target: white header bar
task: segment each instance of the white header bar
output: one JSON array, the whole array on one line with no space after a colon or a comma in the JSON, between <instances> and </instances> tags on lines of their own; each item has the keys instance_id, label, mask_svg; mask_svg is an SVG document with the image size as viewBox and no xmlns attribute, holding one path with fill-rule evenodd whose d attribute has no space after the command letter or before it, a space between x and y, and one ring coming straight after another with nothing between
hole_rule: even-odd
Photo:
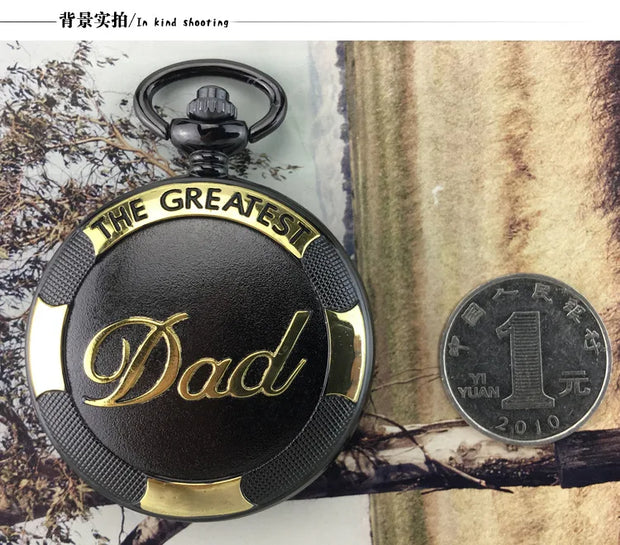
<instances>
[{"instance_id":1,"label":"white header bar","mask_svg":"<svg viewBox=\"0 0 620 545\"><path fill-rule=\"evenodd\" d=\"M266 2L243 0L207 3L183 0L174 0L159 6L136 1L88 3L89 7L74 0L33 0L29 2L5 2L0 13L0 34L4 40L202 40L487 40L620 39L619 10L617 2L595 0L591 2L523 0L517 2L461 1L411 2L391 0L364 3L339 2L320 0L308 2Z\"/></svg>"}]
</instances>

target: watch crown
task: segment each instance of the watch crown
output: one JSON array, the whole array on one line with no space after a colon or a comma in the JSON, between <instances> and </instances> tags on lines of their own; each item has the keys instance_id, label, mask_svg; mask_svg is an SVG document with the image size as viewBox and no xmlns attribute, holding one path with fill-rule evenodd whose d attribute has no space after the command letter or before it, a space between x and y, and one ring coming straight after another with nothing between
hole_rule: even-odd
<instances>
[{"instance_id":1,"label":"watch crown","mask_svg":"<svg viewBox=\"0 0 620 545\"><path fill-rule=\"evenodd\" d=\"M197 90L197 98L190 102L187 108L187 114L189 118L202 121L220 121L236 119L237 111L236 107L229 100L229 95L227 91L220 87L212 85L206 85Z\"/></svg>"}]
</instances>

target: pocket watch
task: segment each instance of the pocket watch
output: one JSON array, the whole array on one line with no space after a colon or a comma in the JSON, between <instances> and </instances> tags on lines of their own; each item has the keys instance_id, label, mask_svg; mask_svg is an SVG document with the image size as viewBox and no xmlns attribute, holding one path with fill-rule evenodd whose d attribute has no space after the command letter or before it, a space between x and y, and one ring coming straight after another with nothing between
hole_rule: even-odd
<instances>
[{"instance_id":1,"label":"pocket watch","mask_svg":"<svg viewBox=\"0 0 620 545\"><path fill-rule=\"evenodd\" d=\"M189 173L149 183L122 195L88 217L58 249L43 274L32 306L27 343L28 377L36 409L44 429L62 457L89 484L115 502L142 512L168 518L206 520L247 514L290 497L314 480L336 456L359 421L372 370L373 342L368 302L357 273L339 243L311 213L277 191L228 175L229 158L274 131L285 119L287 103L284 91L273 78L252 67L225 60L199 60L177 63L152 73L138 86L134 99L135 112L145 126L189 157ZM200 87L184 118L165 121L152 104L155 94L169 83L194 76L234 78L257 88L269 98L269 112L250 127L240 120L226 90L213 84Z\"/></svg>"}]
</instances>

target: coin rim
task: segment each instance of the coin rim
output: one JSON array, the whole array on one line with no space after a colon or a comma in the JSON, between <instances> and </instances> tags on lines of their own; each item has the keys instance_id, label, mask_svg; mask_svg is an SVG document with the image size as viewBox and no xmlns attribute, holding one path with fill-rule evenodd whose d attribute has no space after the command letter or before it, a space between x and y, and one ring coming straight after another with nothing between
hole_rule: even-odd
<instances>
[{"instance_id":1,"label":"coin rim","mask_svg":"<svg viewBox=\"0 0 620 545\"><path fill-rule=\"evenodd\" d=\"M439 348L439 360L441 381L448 397L455 408L467 423L485 435L504 443L523 446L541 446L553 443L571 434L583 425L591 416L601 403L611 378L612 358L611 342L606 328L601 318L589 301L579 292L569 285L552 277L536 273L512 273L497 277L482 284L469 292L461 299L448 318L441 337ZM577 295L592 314L600 327L606 347L605 351L607 358L604 380L597 398L585 414L574 424L560 433L552 435L540 440L525 440L511 439L494 433L476 422L461 406L452 390L448 380L445 357L447 337L454 322L458 317L462 309L477 295L491 286L510 280L524 278L549 282L564 288Z\"/></svg>"}]
</instances>

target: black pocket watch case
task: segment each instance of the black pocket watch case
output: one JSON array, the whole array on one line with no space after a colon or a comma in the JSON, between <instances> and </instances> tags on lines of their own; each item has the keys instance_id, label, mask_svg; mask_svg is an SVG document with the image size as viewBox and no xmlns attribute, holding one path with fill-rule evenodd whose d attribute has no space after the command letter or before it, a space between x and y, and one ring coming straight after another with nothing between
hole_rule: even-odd
<instances>
[{"instance_id":1,"label":"black pocket watch case","mask_svg":"<svg viewBox=\"0 0 620 545\"><path fill-rule=\"evenodd\" d=\"M33 303L28 331L28 376L38 415L53 444L78 474L113 501L143 512L171 518L205 520L247 514L287 498L316 478L337 454L358 423L372 370L373 343L368 305L360 280L340 244L310 212L270 188L228 175L229 158L274 131L284 121L287 105L285 93L273 78L249 66L223 60L198 60L171 65L148 76L136 90L134 105L137 116L157 137L168 139L190 160L189 173L164 180L144 180L142 187L117 198L87 218L60 247L45 270ZM248 128L224 88L203 84L187 107L187 116L166 122L153 105L154 94L170 83L195 76L231 78L255 87L268 96L269 108L265 116Z\"/></svg>"}]
</instances>

